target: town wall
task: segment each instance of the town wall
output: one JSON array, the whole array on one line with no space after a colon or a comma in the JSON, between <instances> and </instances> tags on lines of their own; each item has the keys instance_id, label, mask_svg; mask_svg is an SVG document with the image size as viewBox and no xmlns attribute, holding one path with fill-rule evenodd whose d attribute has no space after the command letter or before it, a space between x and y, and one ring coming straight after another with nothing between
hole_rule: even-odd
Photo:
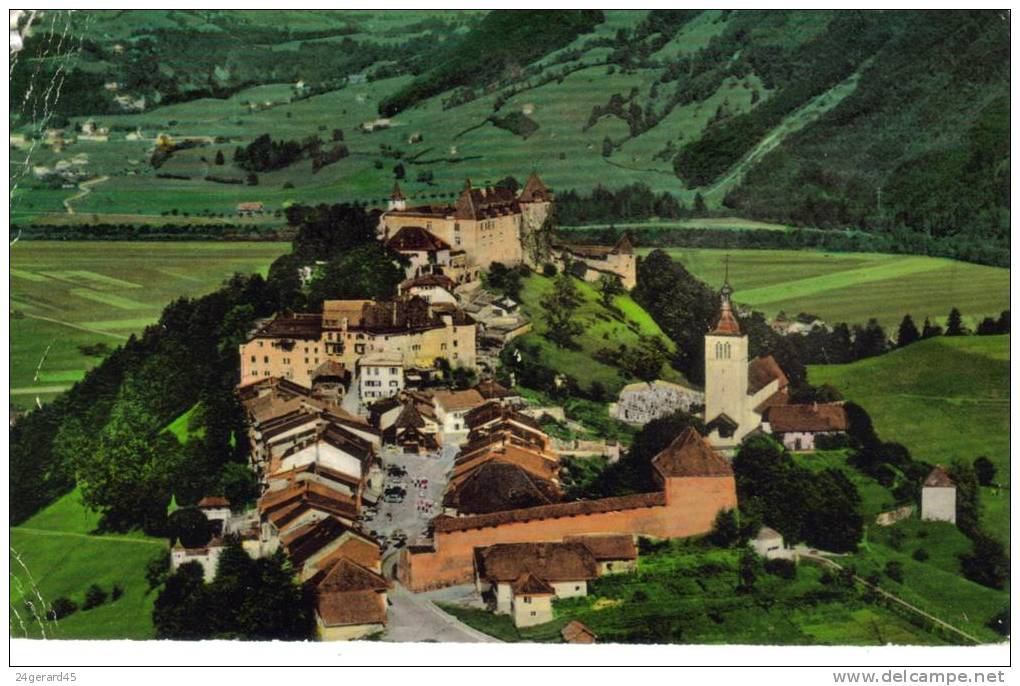
<instances>
[{"instance_id":1,"label":"town wall","mask_svg":"<svg viewBox=\"0 0 1020 686\"><path fill-rule=\"evenodd\" d=\"M732 477L667 478L662 499L657 504L585 514L574 514L445 531L437 530L434 535L434 551L402 551L397 573L402 583L414 592L473 581L473 549L500 543L557 542L574 535L615 533L641 535L657 538L679 538L710 532L716 516L720 510L736 509L737 505L735 482ZM482 522L490 521L482 518L464 518L456 523L458 527L468 525L472 519ZM529 510L542 511L543 507L514 511L518 515L526 514ZM552 506L570 512L570 507Z\"/></svg>"}]
</instances>

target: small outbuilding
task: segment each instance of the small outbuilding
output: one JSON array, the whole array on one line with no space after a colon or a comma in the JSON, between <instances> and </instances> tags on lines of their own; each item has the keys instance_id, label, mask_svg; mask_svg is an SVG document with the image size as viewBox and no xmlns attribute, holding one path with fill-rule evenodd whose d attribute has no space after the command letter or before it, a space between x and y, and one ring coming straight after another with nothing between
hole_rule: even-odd
<instances>
[{"instance_id":1,"label":"small outbuilding","mask_svg":"<svg viewBox=\"0 0 1020 686\"><path fill-rule=\"evenodd\" d=\"M576 620L573 620L565 625L561 631L561 635L565 643L576 644L593 644L597 642L597 635L582 623Z\"/></svg>"},{"instance_id":2,"label":"small outbuilding","mask_svg":"<svg viewBox=\"0 0 1020 686\"><path fill-rule=\"evenodd\" d=\"M781 534L768 526L763 526L759 530L755 537L748 543L759 556L771 559L780 555L784 548L784 540Z\"/></svg>"},{"instance_id":3,"label":"small outbuilding","mask_svg":"<svg viewBox=\"0 0 1020 686\"><path fill-rule=\"evenodd\" d=\"M921 500L921 519L929 521L946 521L956 524L956 485L947 472L940 466L936 466L929 474L923 484Z\"/></svg>"}]
</instances>

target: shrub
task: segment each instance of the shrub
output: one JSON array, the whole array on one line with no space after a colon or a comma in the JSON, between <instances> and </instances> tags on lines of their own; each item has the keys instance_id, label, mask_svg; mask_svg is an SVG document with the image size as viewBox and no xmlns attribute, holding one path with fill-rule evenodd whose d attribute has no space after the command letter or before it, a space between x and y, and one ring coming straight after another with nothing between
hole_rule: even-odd
<instances>
[{"instance_id":1,"label":"shrub","mask_svg":"<svg viewBox=\"0 0 1020 686\"><path fill-rule=\"evenodd\" d=\"M170 572L170 554L168 550L164 550L161 554L153 558L147 563L145 577L151 590L164 583Z\"/></svg>"},{"instance_id":2,"label":"shrub","mask_svg":"<svg viewBox=\"0 0 1020 686\"><path fill-rule=\"evenodd\" d=\"M768 559L764 564L764 570L768 573L783 579L791 580L797 577L797 565L791 560L783 558Z\"/></svg>"},{"instance_id":3,"label":"shrub","mask_svg":"<svg viewBox=\"0 0 1020 686\"><path fill-rule=\"evenodd\" d=\"M111 594L111 600L115 601L122 597L124 593L124 587L119 583L114 583Z\"/></svg>"},{"instance_id":4,"label":"shrub","mask_svg":"<svg viewBox=\"0 0 1020 686\"><path fill-rule=\"evenodd\" d=\"M108 597L108 593L96 584L91 584L85 592L85 600L82 609L87 610L97 607L105 603Z\"/></svg>"},{"instance_id":5,"label":"shrub","mask_svg":"<svg viewBox=\"0 0 1020 686\"><path fill-rule=\"evenodd\" d=\"M901 563L897 561L888 561L885 566L885 573L889 578L898 583L903 583L903 567Z\"/></svg>"},{"instance_id":6,"label":"shrub","mask_svg":"<svg viewBox=\"0 0 1020 686\"><path fill-rule=\"evenodd\" d=\"M557 268L554 264L550 263L544 263L542 269L543 275L550 278L556 276L557 272Z\"/></svg>"},{"instance_id":7,"label":"shrub","mask_svg":"<svg viewBox=\"0 0 1020 686\"><path fill-rule=\"evenodd\" d=\"M51 605L50 609L47 613L47 618L51 620L58 620L70 615L77 611L78 607L75 602L66 597L62 596L55 599Z\"/></svg>"},{"instance_id":8,"label":"shrub","mask_svg":"<svg viewBox=\"0 0 1020 686\"><path fill-rule=\"evenodd\" d=\"M929 555L928 551L924 548L919 548L912 553L912 557L915 561L922 562L929 560Z\"/></svg>"},{"instance_id":9,"label":"shrub","mask_svg":"<svg viewBox=\"0 0 1020 686\"><path fill-rule=\"evenodd\" d=\"M1010 636L1010 609L1008 605L990 619L986 624L989 628L1006 637Z\"/></svg>"}]
</instances>

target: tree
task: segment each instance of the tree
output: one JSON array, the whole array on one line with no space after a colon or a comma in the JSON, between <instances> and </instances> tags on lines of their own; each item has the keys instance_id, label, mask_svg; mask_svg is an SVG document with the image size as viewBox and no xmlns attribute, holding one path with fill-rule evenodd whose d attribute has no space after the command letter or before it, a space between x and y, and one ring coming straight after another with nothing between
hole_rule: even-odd
<instances>
[{"instance_id":1,"label":"tree","mask_svg":"<svg viewBox=\"0 0 1020 686\"><path fill-rule=\"evenodd\" d=\"M1010 625L1011 618L1009 605L1007 605L990 619L985 625L995 631L1000 635L1005 637L1009 637L1011 632Z\"/></svg>"},{"instance_id":2,"label":"tree","mask_svg":"<svg viewBox=\"0 0 1020 686\"><path fill-rule=\"evenodd\" d=\"M106 602L108 595L106 591L101 588L98 584L92 584L86 589L84 602L82 606L82 610L88 610L101 605Z\"/></svg>"},{"instance_id":3,"label":"tree","mask_svg":"<svg viewBox=\"0 0 1020 686\"><path fill-rule=\"evenodd\" d=\"M164 550L163 552L149 560L146 566L145 576L150 590L155 588L164 583L169 574L171 562L170 554L169 550Z\"/></svg>"},{"instance_id":4,"label":"tree","mask_svg":"<svg viewBox=\"0 0 1020 686\"><path fill-rule=\"evenodd\" d=\"M175 511L167 518L167 526L168 536L173 540L178 540L185 548L199 548L207 545L212 536L212 527L206 515L199 509L192 507L185 507Z\"/></svg>"},{"instance_id":5,"label":"tree","mask_svg":"<svg viewBox=\"0 0 1020 686\"><path fill-rule=\"evenodd\" d=\"M238 511L242 511L253 505L260 495L260 489L258 481L253 470L246 465L238 462L229 462L223 466L220 476L220 490L231 504L232 508Z\"/></svg>"},{"instance_id":6,"label":"tree","mask_svg":"<svg viewBox=\"0 0 1020 686\"><path fill-rule=\"evenodd\" d=\"M215 157L215 164L219 166L224 165L225 161L224 156L222 150L218 150Z\"/></svg>"},{"instance_id":7,"label":"tree","mask_svg":"<svg viewBox=\"0 0 1020 686\"><path fill-rule=\"evenodd\" d=\"M740 531L735 510L720 510L717 514L714 520L712 529L707 538L715 545L726 548L731 547L740 541Z\"/></svg>"},{"instance_id":8,"label":"tree","mask_svg":"<svg viewBox=\"0 0 1020 686\"><path fill-rule=\"evenodd\" d=\"M887 338L884 330L875 318L871 318L865 327L854 326L853 349L854 359L862 359L884 354L887 349Z\"/></svg>"},{"instance_id":9,"label":"tree","mask_svg":"<svg viewBox=\"0 0 1020 686\"><path fill-rule=\"evenodd\" d=\"M707 215L708 211L704 198L700 192L696 192L694 200L693 209L695 216L702 217Z\"/></svg>"},{"instance_id":10,"label":"tree","mask_svg":"<svg viewBox=\"0 0 1020 686\"><path fill-rule=\"evenodd\" d=\"M323 267L309 285L308 307L319 309L325 299L386 299L395 295L397 286L405 277L401 256L379 242L375 242L354 248L331 260Z\"/></svg>"},{"instance_id":11,"label":"tree","mask_svg":"<svg viewBox=\"0 0 1020 686\"><path fill-rule=\"evenodd\" d=\"M605 136L602 145L602 156L606 158L611 157L613 150L613 144L611 139L607 136Z\"/></svg>"},{"instance_id":12,"label":"tree","mask_svg":"<svg viewBox=\"0 0 1020 686\"><path fill-rule=\"evenodd\" d=\"M153 610L153 622L157 638L177 640L200 640L212 637L212 622L217 615L218 605L215 598L209 592L203 580L203 568L196 562L189 562L182 565L168 577L163 588L155 600Z\"/></svg>"},{"instance_id":13,"label":"tree","mask_svg":"<svg viewBox=\"0 0 1020 686\"><path fill-rule=\"evenodd\" d=\"M552 290L541 298L540 304L544 311L544 316L547 326L545 336L562 348L573 346L573 338L583 333L583 325L574 319L574 315L581 301L581 296L574 284L573 279L567 273L563 273L554 278Z\"/></svg>"},{"instance_id":14,"label":"tree","mask_svg":"<svg viewBox=\"0 0 1020 686\"><path fill-rule=\"evenodd\" d=\"M974 460L973 467L978 483L982 486L991 486L995 485L995 478L997 469L994 463L985 456L980 456Z\"/></svg>"},{"instance_id":15,"label":"tree","mask_svg":"<svg viewBox=\"0 0 1020 686\"><path fill-rule=\"evenodd\" d=\"M763 571L760 557L752 550L748 548L744 550L740 558L738 576L739 582L737 588L737 592L750 592L754 590L754 586L757 580Z\"/></svg>"},{"instance_id":16,"label":"tree","mask_svg":"<svg viewBox=\"0 0 1020 686\"><path fill-rule=\"evenodd\" d=\"M259 179L257 173L252 172L247 175L246 180L247 185L251 186L255 186L259 184Z\"/></svg>"},{"instance_id":17,"label":"tree","mask_svg":"<svg viewBox=\"0 0 1020 686\"><path fill-rule=\"evenodd\" d=\"M976 334L980 336L993 335L999 333L997 321L991 317L984 317L976 329Z\"/></svg>"},{"instance_id":18,"label":"tree","mask_svg":"<svg viewBox=\"0 0 1020 686\"><path fill-rule=\"evenodd\" d=\"M978 479L973 465L957 457L950 465L948 472L956 486L956 506L957 512L956 521L957 527L965 534L972 537L980 530L980 493L978 485Z\"/></svg>"},{"instance_id":19,"label":"tree","mask_svg":"<svg viewBox=\"0 0 1020 686\"><path fill-rule=\"evenodd\" d=\"M494 262L489 265L489 270L483 276L484 283L489 288L515 301L520 301L520 296L523 286L521 269L515 268L509 268L499 262Z\"/></svg>"},{"instance_id":20,"label":"tree","mask_svg":"<svg viewBox=\"0 0 1020 686\"><path fill-rule=\"evenodd\" d=\"M926 317L924 321L921 336L922 339L926 339L942 335L942 327L937 324L933 323Z\"/></svg>"},{"instance_id":21,"label":"tree","mask_svg":"<svg viewBox=\"0 0 1020 686\"><path fill-rule=\"evenodd\" d=\"M900 324L897 336L897 347L903 347L919 340L921 335L909 314L906 314L903 318Z\"/></svg>"},{"instance_id":22,"label":"tree","mask_svg":"<svg viewBox=\"0 0 1020 686\"><path fill-rule=\"evenodd\" d=\"M885 566L885 575L897 583L903 583L904 578L903 567L902 563L897 561L888 561Z\"/></svg>"},{"instance_id":23,"label":"tree","mask_svg":"<svg viewBox=\"0 0 1020 686\"><path fill-rule=\"evenodd\" d=\"M612 306L612 301L615 296L625 292L620 278L617 275L601 274L596 282L595 286L600 295L601 301L604 306L608 308Z\"/></svg>"},{"instance_id":24,"label":"tree","mask_svg":"<svg viewBox=\"0 0 1020 686\"><path fill-rule=\"evenodd\" d=\"M406 171L404 165L401 163L399 163L393 167L393 172L395 179L400 180L404 180L406 177Z\"/></svg>"},{"instance_id":25,"label":"tree","mask_svg":"<svg viewBox=\"0 0 1020 686\"><path fill-rule=\"evenodd\" d=\"M64 596L60 596L53 601L48 612L46 614L47 619L52 620L59 620L64 618L77 611L78 606L75 602Z\"/></svg>"},{"instance_id":26,"label":"tree","mask_svg":"<svg viewBox=\"0 0 1020 686\"><path fill-rule=\"evenodd\" d=\"M332 130L332 141L336 142L340 142L344 140L344 135L342 129L337 128Z\"/></svg>"},{"instance_id":27,"label":"tree","mask_svg":"<svg viewBox=\"0 0 1020 686\"><path fill-rule=\"evenodd\" d=\"M960 556L961 568L965 576L972 581L994 589L1002 589L1008 580L1010 573L1010 561L1001 542L982 532L978 532L972 539L973 547L971 552Z\"/></svg>"},{"instance_id":28,"label":"tree","mask_svg":"<svg viewBox=\"0 0 1020 686\"><path fill-rule=\"evenodd\" d=\"M947 321L947 325L945 335L950 336L960 336L966 334L966 330L963 325L960 311L954 307L950 312Z\"/></svg>"}]
</instances>

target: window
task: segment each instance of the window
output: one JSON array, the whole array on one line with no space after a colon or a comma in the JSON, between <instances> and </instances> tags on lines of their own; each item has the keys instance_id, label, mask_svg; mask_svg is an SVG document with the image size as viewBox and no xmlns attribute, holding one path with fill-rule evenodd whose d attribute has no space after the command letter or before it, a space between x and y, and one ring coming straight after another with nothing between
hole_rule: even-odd
<instances>
[{"instance_id":1,"label":"window","mask_svg":"<svg viewBox=\"0 0 1020 686\"><path fill-rule=\"evenodd\" d=\"M263 347L263 341L260 340L258 343L258 345L260 348Z\"/></svg>"},{"instance_id":2,"label":"window","mask_svg":"<svg viewBox=\"0 0 1020 686\"><path fill-rule=\"evenodd\" d=\"M398 371L396 367L391 367L390 370L390 374L395 375L399 372Z\"/></svg>"},{"instance_id":3,"label":"window","mask_svg":"<svg viewBox=\"0 0 1020 686\"><path fill-rule=\"evenodd\" d=\"M536 611L531 611L530 614L530 616L536 616Z\"/></svg>"},{"instance_id":4,"label":"window","mask_svg":"<svg viewBox=\"0 0 1020 686\"><path fill-rule=\"evenodd\" d=\"M389 387L398 387L399 385L398 381L394 380L391 380L389 385L391 386Z\"/></svg>"},{"instance_id":5,"label":"window","mask_svg":"<svg viewBox=\"0 0 1020 686\"><path fill-rule=\"evenodd\" d=\"M575 585L575 591L580 591L581 589L582 588L578 585Z\"/></svg>"},{"instance_id":6,"label":"window","mask_svg":"<svg viewBox=\"0 0 1020 686\"><path fill-rule=\"evenodd\" d=\"M530 596L526 596L524 597L524 601L526 604L530 604L531 602L531 598Z\"/></svg>"},{"instance_id":7,"label":"window","mask_svg":"<svg viewBox=\"0 0 1020 686\"><path fill-rule=\"evenodd\" d=\"M251 357L251 363L256 363L256 357L257 356L253 355Z\"/></svg>"},{"instance_id":8,"label":"window","mask_svg":"<svg viewBox=\"0 0 1020 686\"><path fill-rule=\"evenodd\" d=\"M268 356L264 356L264 363L267 364L269 363L269 358Z\"/></svg>"},{"instance_id":9,"label":"window","mask_svg":"<svg viewBox=\"0 0 1020 686\"><path fill-rule=\"evenodd\" d=\"M459 340L455 339L453 341L453 347L458 347L458 341Z\"/></svg>"}]
</instances>

